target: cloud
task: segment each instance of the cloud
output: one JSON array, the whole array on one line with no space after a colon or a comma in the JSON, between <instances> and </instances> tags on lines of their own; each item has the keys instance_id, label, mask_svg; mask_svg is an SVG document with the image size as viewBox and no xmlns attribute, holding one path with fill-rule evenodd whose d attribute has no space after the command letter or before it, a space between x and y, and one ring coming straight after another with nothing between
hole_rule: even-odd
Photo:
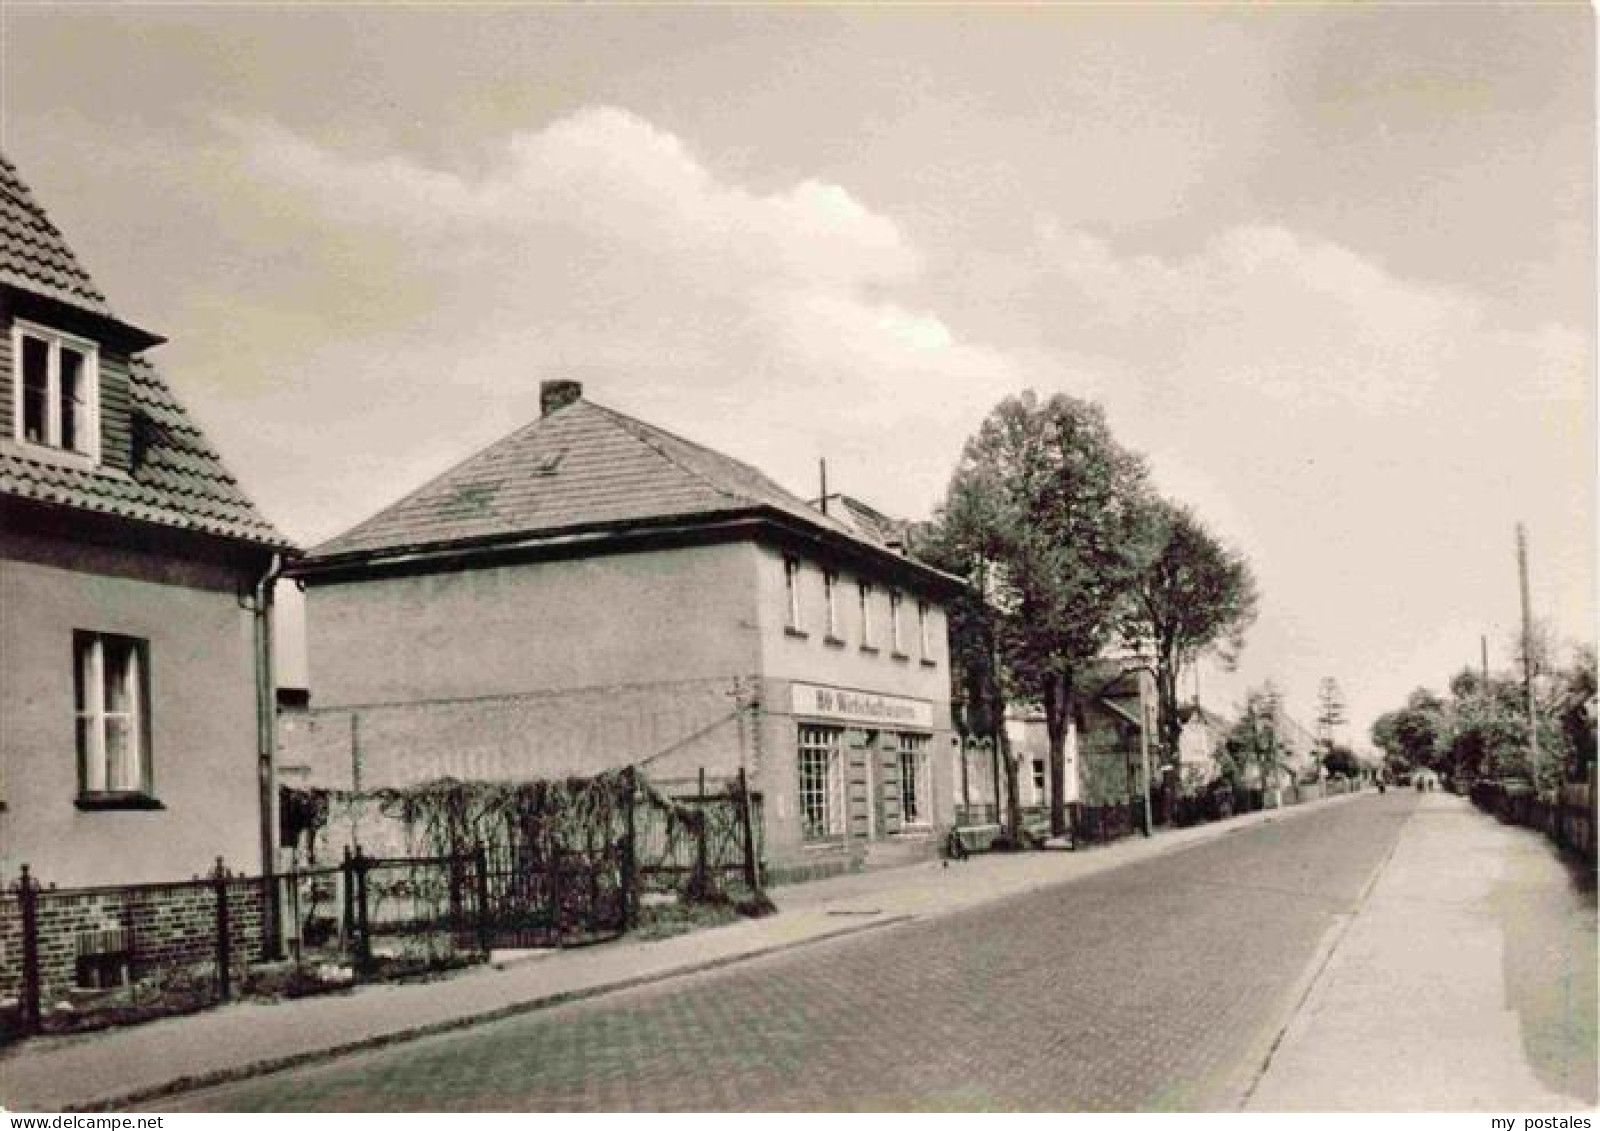
<instances>
[{"instance_id":1,"label":"cloud","mask_svg":"<svg viewBox=\"0 0 1600 1131\"><path fill-rule=\"evenodd\" d=\"M1402 278L1349 248L1280 227L1253 225L1221 231L1189 254L1161 256L1123 251L1105 237L1043 221L1035 226L1041 247L1035 293L1047 295L1062 339L1092 354L1106 374L1101 385L1120 436L1150 452L1162 489L1189 500L1252 557L1264 589L1264 616L1243 674L1251 682L1277 670L1309 708L1319 672L1345 680L1357 718L1370 718L1419 681L1440 681L1472 655L1478 634L1514 619L1516 593L1508 555L1512 528L1524 520L1542 541L1545 587L1535 602L1571 635L1586 635L1592 622L1594 519L1592 345L1584 332L1556 323L1527 327L1503 324L1477 295L1437 284ZM1244 680L1221 682L1236 696Z\"/></svg>"},{"instance_id":2,"label":"cloud","mask_svg":"<svg viewBox=\"0 0 1600 1131\"><path fill-rule=\"evenodd\" d=\"M1350 249L1274 226L1250 225L1224 230L1190 256L1168 258L1119 252L1107 239L1048 220L1039 224L1046 274L1060 284L1076 318L1074 327L1094 340L1098 350L1137 365L1167 386L1197 381L1247 386L1268 399L1300 413L1350 405L1373 415L1392 415L1416 408L1448 386L1453 395L1507 393L1523 399L1580 400L1586 392L1587 346L1581 334L1556 324L1520 331L1496 326L1481 301L1466 293L1397 277Z\"/></svg>"},{"instance_id":3,"label":"cloud","mask_svg":"<svg viewBox=\"0 0 1600 1131\"><path fill-rule=\"evenodd\" d=\"M243 152L256 175L299 194L336 224L399 235L425 250L437 270L477 267L492 250L538 256L542 238L576 235L690 270L715 265L728 289L747 285L752 278L844 287L904 279L917 271L919 260L894 222L870 210L840 186L810 179L765 196L719 181L679 139L624 110L599 106L578 111L541 129L510 135L478 175L430 168L413 159L391 155L364 157L332 151L269 120L218 116L218 126Z\"/></svg>"},{"instance_id":4,"label":"cloud","mask_svg":"<svg viewBox=\"0 0 1600 1131\"><path fill-rule=\"evenodd\" d=\"M255 192L301 229L301 255L323 261L318 293L328 316L347 306L370 332L327 335L307 373L289 378L301 402L353 451L381 429L388 483L420 478L532 415L540 377L582 377L593 396L754 461L802 493L815 482L817 457L829 457L833 483L901 511L925 513L941 489L964 437L995 399L1022 385L1021 367L999 351L959 340L940 316L906 299L922 259L898 225L839 186L811 178L762 194L719 178L678 138L623 110L593 107L504 141L476 172L439 170L403 156L340 153L267 121L220 118L219 127ZM309 537L322 537L382 504L365 482L341 482L306 524ZM391 264L381 283L360 277L363 262ZM397 313L387 327L372 309L374 302ZM338 283L356 279L356 301Z\"/></svg>"},{"instance_id":5,"label":"cloud","mask_svg":"<svg viewBox=\"0 0 1600 1131\"><path fill-rule=\"evenodd\" d=\"M1238 676L1207 679L1208 701L1225 708L1247 684L1273 675L1309 715L1320 676L1340 678L1362 725L1416 683L1440 679L1515 610L1507 547L1513 522L1527 520L1540 552L1545 605L1571 633L1592 619L1592 425L1589 338L1566 325L1507 326L1473 293L1399 276L1371 257L1312 234L1260 223L1219 230L1197 248L1152 255L1046 215L1035 219L1036 252L973 280L982 301L1009 304L1041 330L1030 348L963 331L965 305L931 269L945 249L918 246L906 228L847 187L808 177L761 191L730 181L680 138L625 110L595 107L507 137L470 167L436 168L410 156L331 147L262 119L220 119L205 192L236 212L237 283L193 303L197 323L219 326L212 361L261 372L241 413L238 389L198 408L294 533L310 542L342 529L535 414L541 377L578 377L596 398L751 461L803 494L825 455L831 484L901 514L924 515L941 494L964 440L998 399L1027 385L1102 399L1122 440L1149 454L1160 488L1189 502L1253 559L1265 593L1262 619ZM192 332L174 347L204 352Z\"/></svg>"}]
</instances>

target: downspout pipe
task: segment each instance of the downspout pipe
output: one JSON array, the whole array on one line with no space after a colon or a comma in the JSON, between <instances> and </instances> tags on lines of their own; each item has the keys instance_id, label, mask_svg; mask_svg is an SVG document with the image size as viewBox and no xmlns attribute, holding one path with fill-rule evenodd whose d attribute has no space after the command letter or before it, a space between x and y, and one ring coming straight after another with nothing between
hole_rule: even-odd
<instances>
[{"instance_id":1,"label":"downspout pipe","mask_svg":"<svg viewBox=\"0 0 1600 1131\"><path fill-rule=\"evenodd\" d=\"M263 956L268 959L280 958L279 893L276 881L277 832L276 827L277 797L276 769L277 711L272 622L275 585L282 573L282 556L275 552L266 571L257 582L252 606L254 618L255 656L261 868L263 887Z\"/></svg>"}]
</instances>

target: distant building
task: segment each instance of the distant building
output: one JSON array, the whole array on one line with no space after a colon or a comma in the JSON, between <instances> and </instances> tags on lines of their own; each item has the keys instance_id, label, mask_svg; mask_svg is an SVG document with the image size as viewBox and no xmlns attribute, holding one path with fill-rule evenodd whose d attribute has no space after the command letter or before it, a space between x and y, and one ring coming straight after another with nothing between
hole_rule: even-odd
<instances>
[{"instance_id":1,"label":"distant building","mask_svg":"<svg viewBox=\"0 0 1600 1131\"><path fill-rule=\"evenodd\" d=\"M1151 773L1157 772L1154 740L1156 693L1153 677L1147 669L1112 657L1097 662L1084 682L1088 690L1081 703L1084 726L1081 732L1075 720L1069 723L1065 747L1065 802L1098 806L1129 801L1143 796L1143 763L1148 754ZM1014 708L1007 714L1006 727L1014 755L1019 759L1019 798L1024 810L1047 811L1050 803L1048 726L1042 709Z\"/></svg>"},{"instance_id":2,"label":"distant building","mask_svg":"<svg viewBox=\"0 0 1600 1131\"><path fill-rule=\"evenodd\" d=\"M288 544L257 511L160 375L141 355L163 340L118 318L10 162L0 157L0 521L0 877L9 882L24 862L41 881L73 886L182 879L209 869L219 855L237 870L258 871L269 848L260 773L260 721L271 718L271 684L257 658L268 618L254 611L259 586Z\"/></svg>"},{"instance_id":3,"label":"distant building","mask_svg":"<svg viewBox=\"0 0 1600 1131\"><path fill-rule=\"evenodd\" d=\"M836 492L813 501L811 505L843 525L859 538L876 543L895 553L905 556L911 556L916 538L926 525L889 516L852 496Z\"/></svg>"},{"instance_id":4,"label":"distant building","mask_svg":"<svg viewBox=\"0 0 1600 1131\"><path fill-rule=\"evenodd\" d=\"M932 855L954 804L948 647L943 603L961 582L906 557L846 519L807 504L746 465L591 401L573 382L545 382L541 417L304 557L292 570L306 585L310 709L294 719L283 752L285 779L342 790L443 779L521 780L588 774L636 763L662 789L687 789L703 768L713 783L744 768L763 797L764 849L776 875L800 877Z\"/></svg>"},{"instance_id":5,"label":"distant building","mask_svg":"<svg viewBox=\"0 0 1600 1131\"><path fill-rule=\"evenodd\" d=\"M1195 703L1190 703L1180 708L1179 715L1181 727L1178 745L1179 787L1188 790L1207 784L1218 777L1221 771L1221 757L1232 725L1231 721Z\"/></svg>"}]
</instances>

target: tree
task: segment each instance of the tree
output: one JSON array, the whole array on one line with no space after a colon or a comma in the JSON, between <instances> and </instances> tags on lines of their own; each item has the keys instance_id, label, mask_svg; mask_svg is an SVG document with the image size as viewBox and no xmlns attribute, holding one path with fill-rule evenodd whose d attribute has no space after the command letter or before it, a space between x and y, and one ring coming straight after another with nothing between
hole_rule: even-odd
<instances>
[{"instance_id":1,"label":"tree","mask_svg":"<svg viewBox=\"0 0 1600 1131\"><path fill-rule=\"evenodd\" d=\"M999 651L998 613L987 597L990 589L984 561L964 547L941 516L918 541L915 556L928 564L967 580L967 587L946 605L953 688L964 707L964 728L967 734L989 737L995 744L1006 780L1006 830L1013 843L1020 841L1020 803L1018 769L1005 729L1005 715L1008 698Z\"/></svg>"},{"instance_id":2,"label":"tree","mask_svg":"<svg viewBox=\"0 0 1600 1131\"><path fill-rule=\"evenodd\" d=\"M1423 765L1465 780L1483 777L1536 777L1530 757L1528 705L1520 637L1513 650L1516 670L1487 673L1475 667L1462 668L1450 679L1448 700L1422 687L1411 693L1404 708L1381 715L1373 724L1372 739L1395 765ZM1574 649L1570 662L1558 667L1554 635L1543 629L1532 634L1534 679L1534 717L1540 751L1536 785L1551 790L1562 781L1588 780L1592 776L1596 745L1596 683L1594 647L1587 645Z\"/></svg>"},{"instance_id":3,"label":"tree","mask_svg":"<svg viewBox=\"0 0 1600 1131\"><path fill-rule=\"evenodd\" d=\"M1235 785L1246 786L1254 777L1265 790L1286 766L1285 750L1278 733L1282 710L1282 692L1269 680L1248 692L1238 717L1224 745L1221 770Z\"/></svg>"},{"instance_id":4,"label":"tree","mask_svg":"<svg viewBox=\"0 0 1600 1131\"><path fill-rule=\"evenodd\" d=\"M1332 743L1322 761L1330 776L1356 777L1361 771L1361 764L1351 749L1343 744Z\"/></svg>"},{"instance_id":5,"label":"tree","mask_svg":"<svg viewBox=\"0 0 1600 1131\"><path fill-rule=\"evenodd\" d=\"M1529 775L1527 740L1528 730L1523 684L1520 679L1493 675L1487 680L1471 669L1466 669L1451 681L1452 696L1444 738L1445 762L1454 774L1467 777L1521 777Z\"/></svg>"},{"instance_id":6,"label":"tree","mask_svg":"<svg viewBox=\"0 0 1600 1131\"><path fill-rule=\"evenodd\" d=\"M1161 757L1169 763L1177 762L1182 723L1177 691L1183 671L1202 655L1214 651L1230 668L1243 644L1243 635L1257 615L1258 596L1253 574L1244 558L1221 544L1187 508L1160 498L1152 502L1147 516L1156 551L1138 578L1123 632L1129 642L1147 648L1153 657L1158 707L1158 738Z\"/></svg>"},{"instance_id":7,"label":"tree","mask_svg":"<svg viewBox=\"0 0 1600 1131\"><path fill-rule=\"evenodd\" d=\"M1115 442L1099 405L1058 394L1043 403L1030 391L1000 403L966 444L939 519L953 543L971 560L983 562L996 615L997 640L1008 683L1043 706L1049 739L1050 819L1053 836L1065 834L1065 740L1069 720L1081 724L1078 681L1117 634L1133 584L1150 557L1147 476L1142 460Z\"/></svg>"},{"instance_id":8,"label":"tree","mask_svg":"<svg viewBox=\"0 0 1600 1131\"><path fill-rule=\"evenodd\" d=\"M1447 704L1427 688L1419 688L1412 692L1403 708L1382 715L1372 724L1371 735L1374 744L1384 750L1391 765L1397 772L1405 772L1418 765L1441 770L1445 763L1444 738L1449 725Z\"/></svg>"},{"instance_id":9,"label":"tree","mask_svg":"<svg viewBox=\"0 0 1600 1131\"><path fill-rule=\"evenodd\" d=\"M1597 686L1596 651L1593 645L1585 644L1575 649L1570 663L1561 673L1554 705L1563 742L1567 781L1592 781L1597 753Z\"/></svg>"},{"instance_id":10,"label":"tree","mask_svg":"<svg viewBox=\"0 0 1600 1131\"><path fill-rule=\"evenodd\" d=\"M1347 721L1345 701L1337 680L1330 676L1322 679L1319 685L1317 723L1319 740L1324 750L1324 759L1332 752L1334 745L1334 731Z\"/></svg>"}]
</instances>

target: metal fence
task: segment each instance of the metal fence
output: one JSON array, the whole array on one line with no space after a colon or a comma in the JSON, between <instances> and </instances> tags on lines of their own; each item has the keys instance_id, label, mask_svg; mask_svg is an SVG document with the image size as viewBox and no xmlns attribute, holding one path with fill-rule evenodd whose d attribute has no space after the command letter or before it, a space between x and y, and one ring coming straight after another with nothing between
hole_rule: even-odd
<instances>
[{"instance_id":1,"label":"metal fence","mask_svg":"<svg viewBox=\"0 0 1600 1131\"><path fill-rule=\"evenodd\" d=\"M15 1004L0 1012L0 1035L29 1035L43 1028L46 1000L67 1002L71 1014L100 1010L111 1023L138 1019L146 1013L162 1014L202 1008L234 993L243 967L266 954L264 931L267 889L260 877L235 875L219 860L210 875L185 881L62 889L41 883L25 865L17 882L0 895L0 992ZM113 992L135 977L151 975L138 992L113 999Z\"/></svg>"},{"instance_id":2,"label":"metal fence","mask_svg":"<svg viewBox=\"0 0 1600 1131\"><path fill-rule=\"evenodd\" d=\"M463 851L435 856L369 855L354 845L335 866L291 867L269 878L231 874L220 859L210 876L172 883L69 889L42 886L25 866L16 884L0 894L0 996L15 999L14 1009L0 1009L0 1033L27 1036L48 1028L46 1003L67 1002L54 1027L86 1025L91 1012L113 1024L206 1007L261 984L254 968L269 960L292 973L272 985L293 995L324 985L397 977L480 960L493 949L574 946L618 937L636 921L643 896L668 894L688 902L758 893L762 887L761 796L748 790L742 774L717 794L701 787L688 797L668 798L629 785L625 804L578 832L527 822L493 843L475 842Z\"/></svg>"}]
</instances>

